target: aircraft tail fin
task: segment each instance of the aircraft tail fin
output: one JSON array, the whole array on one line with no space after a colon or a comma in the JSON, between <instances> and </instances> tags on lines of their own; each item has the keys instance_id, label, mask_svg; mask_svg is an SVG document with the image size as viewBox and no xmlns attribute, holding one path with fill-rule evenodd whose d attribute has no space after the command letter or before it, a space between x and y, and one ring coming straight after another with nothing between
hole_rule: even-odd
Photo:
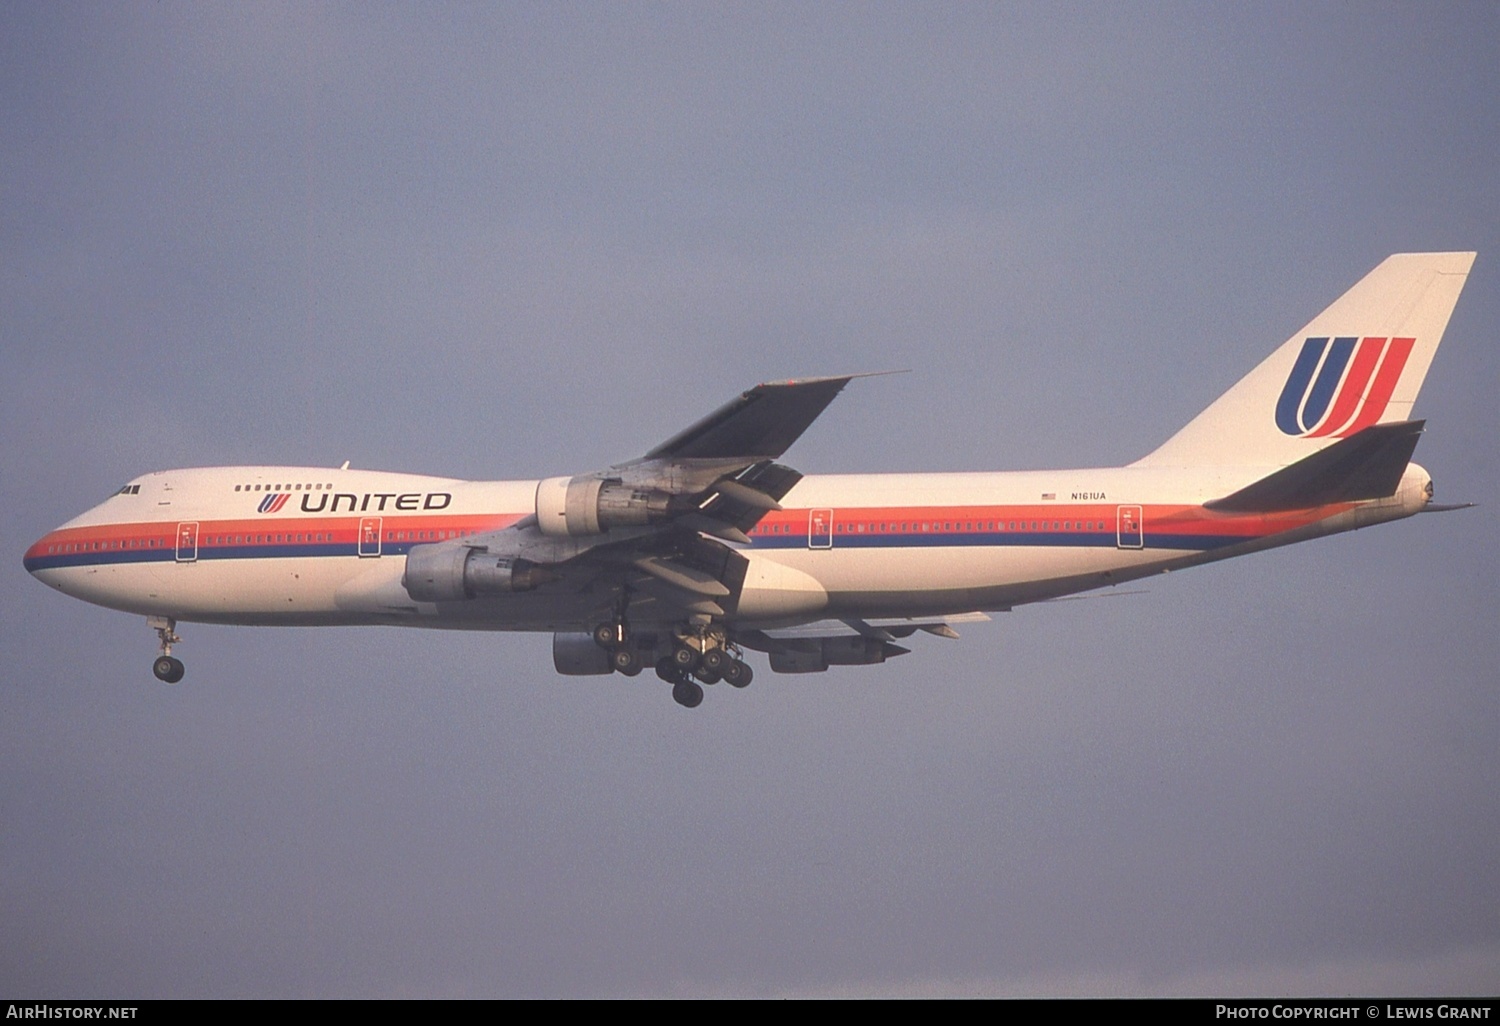
<instances>
[{"instance_id":1,"label":"aircraft tail fin","mask_svg":"<svg viewBox=\"0 0 1500 1026\"><path fill-rule=\"evenodd\" d=\"M1159 448L1132 465L1139 466L1288 466L1375 425L1406 421L1475 258L1474 252L1396 254L1385 260Z\"/></svg>"}]
</instances>

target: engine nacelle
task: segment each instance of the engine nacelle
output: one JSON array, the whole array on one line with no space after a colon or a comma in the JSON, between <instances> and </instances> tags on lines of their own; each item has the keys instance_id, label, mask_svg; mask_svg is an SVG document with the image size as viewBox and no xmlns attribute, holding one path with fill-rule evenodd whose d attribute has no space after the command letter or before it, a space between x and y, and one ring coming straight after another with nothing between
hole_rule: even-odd
<instances>
[{"instance_id":1,"label":"engine nacelle","mask_svg":"<svg viewBox=\"0 0 1500 1026\"><path fill-rule=\"evenodd\" d=\"M535 506L539 529L545 534L553 536L581 536L601 534L615 527L645 526L668 520L670 496L664 492L627 486L619 481L588 477L558 477L540 480L536 493Z\"/></svg>"},{"instance_id":2,"label":"engine nacelle","mask_svg":"<svg viewBox=\"0 0 1500 1026\"><path fill-rule=\"evenodd\" d=\"M882 663L889 657L906 653L910 650L877 639L860 636L850 636L787 642L784 648L770 652L770 664L773 671L780 673L804 673L825 671L832 665L865 665Z\"/></svg>"},{"instance_id":3,"label":"engine nacelle","mask_svg":"<svg viewBox=\"0 0 1500 1026\"><path fill-rule=\"evenodd\" d=\"M553 651L554 665L557 672L564 675L600 675L612 672L609 651L597 644L590 633L574 632L555 632L553 638Z\"/></svg>"},{"instance_id":4,"label":"engine nacelle","mask_svg":"<svg viewBox=\"0 0 1500 1026\"><path fill-rule=\"evenodd\" d=\"M490 595L529 591L555 576L528 560L498 555L458 545L418 545L409 550L402 582L411 599L422 602L460 601Z\"/></svg>"}]
</instances>

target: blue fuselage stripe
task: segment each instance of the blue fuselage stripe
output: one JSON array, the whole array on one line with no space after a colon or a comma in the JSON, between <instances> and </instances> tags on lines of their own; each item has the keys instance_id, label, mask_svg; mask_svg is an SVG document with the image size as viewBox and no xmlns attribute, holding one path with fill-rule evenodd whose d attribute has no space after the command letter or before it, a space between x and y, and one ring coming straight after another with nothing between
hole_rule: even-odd
<instances>
[{"instance_id":1,"label":"blue fuselage stripe","mask_svg":"<svg viewBox=\"0 0 1500 1026\"><path fill-rule=\"evenodd\" d=\"M967 548L1137 548L1206 551L1254 539L1239 535L1165 534L1146 532L1143 546L1122 545L1114 532L1004 532L836 534L831 545L809 545L807 534L756 537L751 550L890 550L962 547ZM76 567L96 567L151 563L202 562L233 560L358 557L361 553L354 543L304 543L296 544L199 546L195 557L180 559L171 548L132 549L48 554L25 559L26 571ZM379 556L405 556L413 546L435 542L383 541Z\"/></svg>"}]
</instances>

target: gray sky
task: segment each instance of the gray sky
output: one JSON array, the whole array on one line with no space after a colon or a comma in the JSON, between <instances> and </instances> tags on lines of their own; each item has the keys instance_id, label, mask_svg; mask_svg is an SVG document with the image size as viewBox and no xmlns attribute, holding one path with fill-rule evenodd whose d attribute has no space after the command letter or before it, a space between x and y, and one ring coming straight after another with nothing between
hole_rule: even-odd
<instances>
[{"instance_id":1,"label":"gray sky","mask_svg":"<svg viewBox=\"0 0 1500 1026\"><path fill-rule=\"evenodd\" d=\"M1495 993L1500 987L1497 465L1500 11L1495 5L548 5L6 5L0 9L0 469L8 501L0 579L0 992L55 996ZM884 666L758 680L686 713L653 678L556 678L546 637L362 629L284 630L185 626L187 681L169 689L149 676L155 639L141 620L64 599L27 578L19 557L32 540L150 468L235 463L340 464L491 479L582 472L639 454L753 382L809 374L910 367L910 375L855 382L787 457L805 473L1121 464L1155 446L1390 252L1477 248L1481 253L1418 404L1430 427L1417 453L1445 500L1484 504L1183 573L1132 597L1031 606Z\"/></svg>"}]
</instances>

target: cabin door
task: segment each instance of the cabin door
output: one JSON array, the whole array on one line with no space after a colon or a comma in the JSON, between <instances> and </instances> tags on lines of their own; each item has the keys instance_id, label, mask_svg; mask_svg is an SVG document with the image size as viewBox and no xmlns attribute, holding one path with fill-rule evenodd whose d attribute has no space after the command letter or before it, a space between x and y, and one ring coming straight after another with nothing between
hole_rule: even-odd
<instances>
[{"instance_id":1,"label":"cabin door","mask_svg":"<svg viewBox=\"0 0 1500 1026\"><path fill-rule=\"evenodd\" d=\"M178 524L176 535L176 546L175 557L177 562L191 562L196 561L198 553L198 522L184 522Z\"/></svg>"},{"instance_id":2,"label":"cabin door","mask_svg":"<svg viewBox=\"0 0 1500 1026\"><path fill-rule=\"evenodd\" d=\"M827 549L832 547L833 541L833 511L829 509L810 510L809 517L808 540L808 547L812 549Z\"/></svg>"},{"instance_id":3,"label":"cabin door","mask_svg":"<svg viewBox=\"0 0 1500 1026\"><path fill-rule=\"evenodd\" d=\"M382 517L365 517L360 519L358 546L358 554L361 558L370 557L379 557L381 553L381 539Z\"/></svg>"},{"instance_id":4,"label":"cabin door","mask_svg":"<svg viewBox=\"0 0 1500 1026\"><path fill-rule=\"evenodd\" d=\"M1122 506L1117 507L1117 547L1124 549L1140 549L1144 547L1142 507L1138 505Z\"/></svg>"}]
</instances>

